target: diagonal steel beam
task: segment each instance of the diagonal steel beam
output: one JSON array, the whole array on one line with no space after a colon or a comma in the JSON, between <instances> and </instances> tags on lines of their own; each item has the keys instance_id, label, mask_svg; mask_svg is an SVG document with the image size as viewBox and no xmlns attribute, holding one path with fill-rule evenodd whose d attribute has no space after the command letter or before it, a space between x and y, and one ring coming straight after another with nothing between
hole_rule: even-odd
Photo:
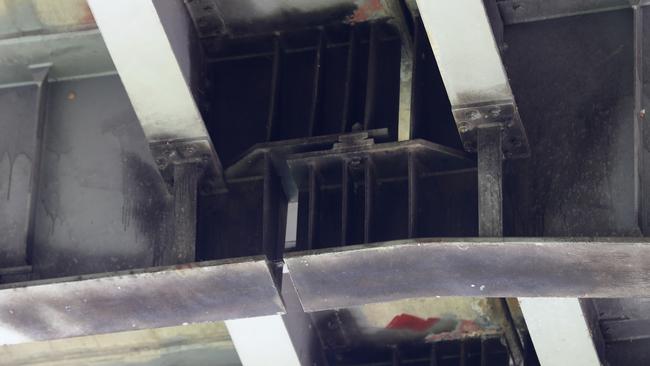
<instances>
[{"instance_id":1,"label":"diagonal steel beam","mask_svg":"<svg viewBox=\"0 0 650 366\"><path fill-rule=\"evenodd\" d=\"M189 162L207 162L204 180L213 188L223 188L222 168L189 86L190 78L191 56L184 52L189 48L191 22L187 21L185 8L180 3L180 10L167 6L175 2L158 2L154 0L110 0L89 0L89 4L107 47L151 148L156 162L166 178L173 179L173 165Z\"/></svg>"},{"instance_id":2,"label":"diagonal steel beam","mask_svg":"<svg viewBox=\"0 0 650 366\"><path fill-rule=\"evenodd\" d=\"M477 143L478 127L501 125L503 129L502 147L505 158L525 157L529 155L528 142L500 55L500 50L492 31L491 23L482 0L436 1L418 0L417 4L450 101L457 127L466 150L475 152Z\"/></svg>"}]
</instances>

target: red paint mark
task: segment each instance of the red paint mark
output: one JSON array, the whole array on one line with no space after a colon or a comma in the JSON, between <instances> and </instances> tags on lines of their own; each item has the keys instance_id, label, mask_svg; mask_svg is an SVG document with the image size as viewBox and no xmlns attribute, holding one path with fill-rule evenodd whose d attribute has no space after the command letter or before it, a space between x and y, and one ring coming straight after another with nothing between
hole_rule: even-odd
<instances>
[{"instance_id":1,"label":"red paint mark","mask_svg":"<svg viewBox=\"0 0 650 366\"><path fill-rule=\"evenodd\" d=\"M352 24L364 22L369 20L375 18L377 14L383 11L383 8L381 4L380 0L365 0L362 4L358 6L354 13L347 18L347 22Z\"/></svg>"},{"instance_id":2,"label":"red paint mark","mask_svg":"<svg viewBox=\"0 0 650 366\"><path fill-rule=\"evenodd\" d=\"M425 319L409 314L400 314L393 318L386 327L386 329L401 330L408 330L419 333L426 332L430 333L425 337L426 341L435 341L456 339L476 333L480 332L484 329L475 322L471 320L463 320L455 321L451 325L455 328L449 329L444 323L440 329L436 329L436 325L442 319L438 318L429 318Z\"/></svg>"},{"instance_id":3,"label":"red paint mark","mask_svg":"<svg viewBox=\"0 0 650 366\"><path fill-rule=\"evenodd\" d=\"M439 318L430 318L424 319L413 315L407 314L401 314L394 317L386 327L388 329L411 330L417 332L422 332L427 330L430 328L440 320Z\"/></svg>"}]
</instances>

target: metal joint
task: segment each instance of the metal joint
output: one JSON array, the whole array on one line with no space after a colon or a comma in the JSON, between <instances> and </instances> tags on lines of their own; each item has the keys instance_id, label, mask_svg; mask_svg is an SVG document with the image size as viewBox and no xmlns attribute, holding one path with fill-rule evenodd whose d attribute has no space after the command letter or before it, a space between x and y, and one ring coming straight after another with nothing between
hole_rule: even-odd
<instances>
[{"instance_id":1,"label":"metal joint","mask_svg":"<svg viewBox=\"0 0 650 366\"><path fill-rule=\"evenodd\" d=\"M170 191L173 186L174 166L185 164L196 164L200 166L204 169L199 188L200 194L213 194L225 190L225 184L222 173L212 162L214 153L211 147L210 142L206 137L201 139L158 141L151 143L150 146L155 162Z\"/></svg>"},{"instance_id":2,"label":"metal joint","mask_svg":"<svg viewBox=\"0 0 650 366\"><path fill-rule=\"evenodd\" d=\"M514 158L524 158L529 156L530 152L527 138L516 106L513 101L508 101L504 102L500 102L460 107L452 110L460 136L466 151L471 152L475 152L477 148L477 132L478 128L492 127L499 124L503 127L502 134L502 149L504 157L509 159Z\"/></svg>"}]
</instances>

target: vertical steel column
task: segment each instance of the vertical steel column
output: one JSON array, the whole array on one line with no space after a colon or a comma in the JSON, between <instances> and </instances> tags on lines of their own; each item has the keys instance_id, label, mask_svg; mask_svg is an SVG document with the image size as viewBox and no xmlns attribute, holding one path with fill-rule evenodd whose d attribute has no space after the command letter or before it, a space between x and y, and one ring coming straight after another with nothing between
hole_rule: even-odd
<instances>
[{"instance_id":1,"label":"vertical steel column","mask_svg":"<svg viewBox=\"0 0 650 366\"><path fill-rule=\"evenodd\" d=\"M374 115L377 84L377 66L379 54L378 53L378 27L375 22L371 22L370 27L367 72L364 108L364 119L363 124L364 130L368 130L372 128L372 124L374 120Z\"/></svg>"},{"instance_id":2,"label":"vertical steel column","mask_svg":"<svg viewBox=\"0 0 650 366\"><path fill-rule=\"evenodd\" d=\"M345 133L351 127L353 123L351 120L352 97L355 79L355 74L354 72L356 59L357 35L356 27L352 26L350 30L348 55L346 69L346 78L343 99L342 116L340 132Z\"/></svg>"},{"instance_id":3,"label":"vertical steel column","mask_svg":"<svg viewBox=\"0 0 650 366\"><path fill-rule=\"evenodd\" d=\"M372 241L373 221L374 192L375 188L375 179L376 179L374 162L370 156L368 156L365 161L364 172L364 218L363 239L364 243L369 243Z\"/></svg>"},{"instance_id":4,"label":"vertical steel column","mask_svg":"<svg viewBox=\"0 0 650 366\"><path fill-rule=\"evenodd\" d=\"M323 59L325 58L326 46L326 36L324 28L321 28L319 32L319 37L314 62L313 86L312 93L312 103L310 107L310 115L308 127L308 136L314 136L319 119L320 111L320 101L322 85L323 65Z\"/></svg>"},{"instance_id":5,"label":"vertical steel column","mask_svg":"<svg viewBox=\"0 0 650 366\"><path fill-rule=\"evenodd\" d=\"M309 184L308 221L307 244L307 250L313 249L318 236L318 230L317 228L319 216L319 205L320 183L318 170L314 162L309 168Z\"/></svg>"},{"instance_id":6,"label":"vertical steel column","mask_svg":"<svg viewBox=\"0 0 650 366\"><path fill-rule=\"evenodd\" d=\"M174 222L174 242L161 254L163 259L163 264L178 264L194 262L196 258L195 252L196 230L197 192L199 179L203 171L203 166L197 163L183 163L174 166L173 200Z\"/></svg>"},{"instance_id":7,"label":"vertical steel column","mask_svg":"<svg viewBox=\"0 0 650 366\"><path fill-rule=\"evenodd\" d=\"M269 107L267 121L267 130L266 141L274 140L276 131L279 107L280 90L281 82L282 54L282 42L279 34L274 37L274 45L272 67L272 75L270 89Z\"/></svg>"},{"instance_id":8,"label":"vertical steel column","mask_svg":"<svg viewBox=\"0 0 650 366\"><path fill-rule=\"evenodd\" d=\"M398 141L403 141L411 139L412 135L412 116L411 112L412 106L412 84L414 72L414 38L409 29L404 12L399 0L383 0L386 8L391 14L394 23L400 35L401 45L399 105L398 122Z\"/></svg>"},{"instance_id":9,"label":"vertical steel column","mask_svg":"<svg viewBox=\"0 0 650 366\"><path fill-rule=\"evenodd\" d=\"M646 112L643 106L644 97L643 92L644 75L643 64L643 57L644 53L643 44L644 30L643 13L643 7L639 6L638 1L632 6L634 23L634 137L634 182L635 204L635 211L637 215L639 227L643 234L647 236L650 231L650 195L648 195L648 184L650 184L650 172L644 167L647 161L648 149L645 136L644 121Z\"/></svg>"},{"instance_id":10,"label":"vertical steel column","mask_svg":"<svg viewBox=\"0 0 650 366\"><path fill-rule=\"evenodd\" d=\"M413 238L417 236L417 215L418 209L417 205L418 199L418 167L415 154L413 151L409 151L408 156L408 220L408 237Z\"/></svg>"},{"instance_id":11,"label":"vertical steel column","mask_svg":"<svg viewBox=\"0 0 650 366\"><path fill-rule=\"evenodd\" d=\"M38 199L40 161L41 159L48 85L47 78L51 64L29 65L36 88L27 86L2 90L0 101L3 113L0 117L0 176L0 230L0 256L2 260L0 272L0 281L4 282L25 280L24 275L29 274L31 268L25 264L30 263L31 251L34 239L35 210Z\"/></svg>"},{"instance_id":12,"label":"vertical steel column","mask_svg":"<svg viewBox=\"0 0 650 366\"><path fill-rule=\"evenodd\" d=\"M503 155L501 143L502 139L502 125L497 125L478 127L477 136L479 207L479 235L487 237L503 237L503 207L502 202ZM504 315L501 323L512 360L515 365L523 365L524 361L523 347L516 331L510 324L511 318L506 300L502 298L491 299L495 312Z\"/></svg>"},{"instance_id":13,"label":"vertical steel column","mask_svg":"<svg viewBox=\"0 0 650 366\"><path fill-rule=\"evenodd\" d=\"M490 127L479 127L477 140L479 197L479 235L489 237L503 237L502 191L502 152L501 143L502 127L498 125Z\"/></svg>"},{"instance_id":14,"label":"vertical steel column","mask_svg":"<svg viewBox=\"0 0 650 366\"><path fill-rule=\"evenodd\" d=\"M52 65L50 62L46 64L30 65L33 79L37 86L36 104L37 112L36 143L33 159L32 168L32 174L30 184L30 195L28 203L29 211L25 248L26 247L25 259L27 263L31 263L31 249L33 248L35 229L36 204L39 195L40 177L40 169L42 157L43 143L43 138L46 116L48 86L48 82L47 78Z\"/></svg>"},{"instance_id":15,"label":"vertical steel column","mask_svg":"<svg viewBox=\"0 0 650 366\"><path fill-rule=\"evenodd\" d=\"M343 246L348 244L349 236L349 224L350 198L353 184L352 180L350 176L349 167L349 160L343 159L341 163L341 245Z\"/></svg>"}]
</instances>

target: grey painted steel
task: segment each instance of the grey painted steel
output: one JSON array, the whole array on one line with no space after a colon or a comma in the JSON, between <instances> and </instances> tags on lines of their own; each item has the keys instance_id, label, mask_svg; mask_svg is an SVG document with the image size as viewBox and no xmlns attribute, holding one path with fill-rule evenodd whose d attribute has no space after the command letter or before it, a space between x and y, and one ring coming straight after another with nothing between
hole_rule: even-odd
<instances>
[{"instance_id":1,"label":"grey painted steel","mask_svg":"<svg viewBox=\"0 0 650 366\"><path fill-rule=\"evenodd\" d=\"M634 209L637 217L640 230L647 235L646 221L647 209L644 205L646 203L643 197L647 189L644 185L644 181L643 168L644 153L643 148L643 118L645 114L645 110L643 110L643 79L644 75L643 54L643 9L636 4L633 8L634 60L634 102L633 113L634 123L633 127L634 135L634 163L633 172L635 202Z\"/></svg>"},{"instance_id":2,"label":"grey painted steel","mask_svg":"<svg viewBox=\"0 0 650 366\"><path fill-rule=\"evenodd\" d=\"M348 247L344 249L300 253L287 257L285 261L305 311L318 311L407 298L442 296L528 297L603 297L650 296L650 244L644 239L601 239L597 240L529 238L525 239L488 239L466 238L393 242L377 245Z\"/></svg>"},{"instance_id":3,"label":"grey painted steel","mask_svg":"<svg viewBox=\"0 0 650 366\"><path fill-rule=\"evenodd\" d=\"M34 271L44 278L107 272L154 266L154 252L170 239L165 215L172 215L172 199L160 177L137 119L118 77L114 75L105 77L50 83L40 182L40 199L37 203L35 238L32 255ZM20 126L25 119L15 118L12 126ZM34 113L29 108L25 107L24 112Z\"/></svg>"},{"instance_id":4,"label":"grey painted steel","mask_svg":"<svg viewBox=\"0 0 650 366\"><path fill-rule=\"evenodd\" d=\"M326 365L324 349L319 337L316 326L312 322L311 314L305 313L302 308L300 301L295 288L288 273L283 273L282 284L282 298L286 307L286 313L283 317L284 322L294 347L295 351L298 355L301 365L308 365L317 366Z\"/></svg>"},{"instance_id":5,"label":"grey painted steel","mask_svg":"<svg viewBox=\"0 0 650 366\"><path fill-rule=\"evenodd\" d=\"M145 329L248 317L281 314L285 310L267 263L263 258L257 257L234 261L208 262L136 271L112 273L85 277L23 283L2 287L0 291L0 330L3 344L29 342L141 329Z\"/></svg>"},{"instance_id":6,"label":"grey painted steel","mask_svg":"<svg viewBox=\"0 0 650 366\"><path fill-rule=\"evenodd\" d=\"M0 122L5 138L0 138L0 215L3 219L0 228L2 234L0 256L0 267L22 266L28 262L29 247L33 241L35 225L35 209L38 197L40 169L48 85L47 78L51 63L29 66L36 87L32 96L33 87L19 88L0 94L0 100L7 103L4 108L7 112L0 118ZM26 98L19 101L15 98ZM27 110L17 110L23 107Z\"/></svg>"},{"instance_id":7,"label":"grey painted steel","mask_svg":"<svg viewBox=\"0 0 650 366\"><path fill-rule=\"evenodd\" d=\"M188 163L174 166L174 239L170 248L162 253L163 260L163 264L172 264L192 262L196 260L196 229L198 181L203 169L202 165L196 164Z\"/></svg>"},{"instance_id":8,"label":"grey painted steel","mask_svg":"<svg viewBox=\"0 0 650 366\"><path fill-rule=\"evenodd\" d=\"M502 139L503 129L501 125L479 127L477 133L477 160L479 219L479 235L483 237L503 237L503 164ZM523 365L525 357L521 341L515 327L507 301L503 298L492 299L494 308L504 316L501 324L512 361L515 365Z\"/></svg>"},{"instance_id":9,"label":"grey painted steel","mask_svg":"<svg viewBox=\"0 0 650 366\"><path fill-rule=\"evenodd\" d=\"M552 19L571 16L629 8L632 0L502 0L497 2L504 24L513 24L547 20Z\"/></svg>"},{"instance_id":10,"label":"grey painted steel","mask_svg":"<svg viewBox=\"0 0 650 366\"><path fill-rule=\"evenodd\" d=\"M36 158L37 144L36 133L37 135L38 116L36 98L38 88L32 85L24 87L0 90L0 131L0 196L0 246L0 267L9 267L25 265L26 253L27 231L30 214L30 183L34 174L33 164Z\"/></svg>"},{"instance_id":11,"label":"grey painted steel","mask_svg":"<svg viewBox=\"0 0 650 366\"><path fill-rule=\"evenodd\" d=\"M396 0L382 0L382 2L389 13L391 17L390 21L398 31L401 42L401 46L399 103L398 124L398 141L408 140L412 138L412 130L411 126L412 122L411 111L412 104L413 72L414 62L413 37L406 21L406 15L402 9L400 2Z\"/></svg>"},{"instance_id":12,"label":"grey painted steel","mask_svg":"<svg viewBox=\"0 0 650 366\"><path fill-rule=\"evenodd\" d=\"M501 126L493 126L491 127L482 127L478 129L477 149L478 161L477 166L478 170L479 198L479 235L486 237L503 237L503 167L501 143L502 131Z\"/></svg>"},{"instance_id":13,"label":"grey painted steel","mask_svg":"<svg viewBox=\"0 0 650 366\"><path fill-rule=\"evenodd\" d=\"M98 30L91 30L56 34L27 36L0 40L0 88L10 85L23 84L33 84L32 74L26 66L32 64L37 64L50 62L54 64L48 77L52 80L70 79L101 74L114 73L115 69L107 49Z\"/></svg>"}]
</instances>

